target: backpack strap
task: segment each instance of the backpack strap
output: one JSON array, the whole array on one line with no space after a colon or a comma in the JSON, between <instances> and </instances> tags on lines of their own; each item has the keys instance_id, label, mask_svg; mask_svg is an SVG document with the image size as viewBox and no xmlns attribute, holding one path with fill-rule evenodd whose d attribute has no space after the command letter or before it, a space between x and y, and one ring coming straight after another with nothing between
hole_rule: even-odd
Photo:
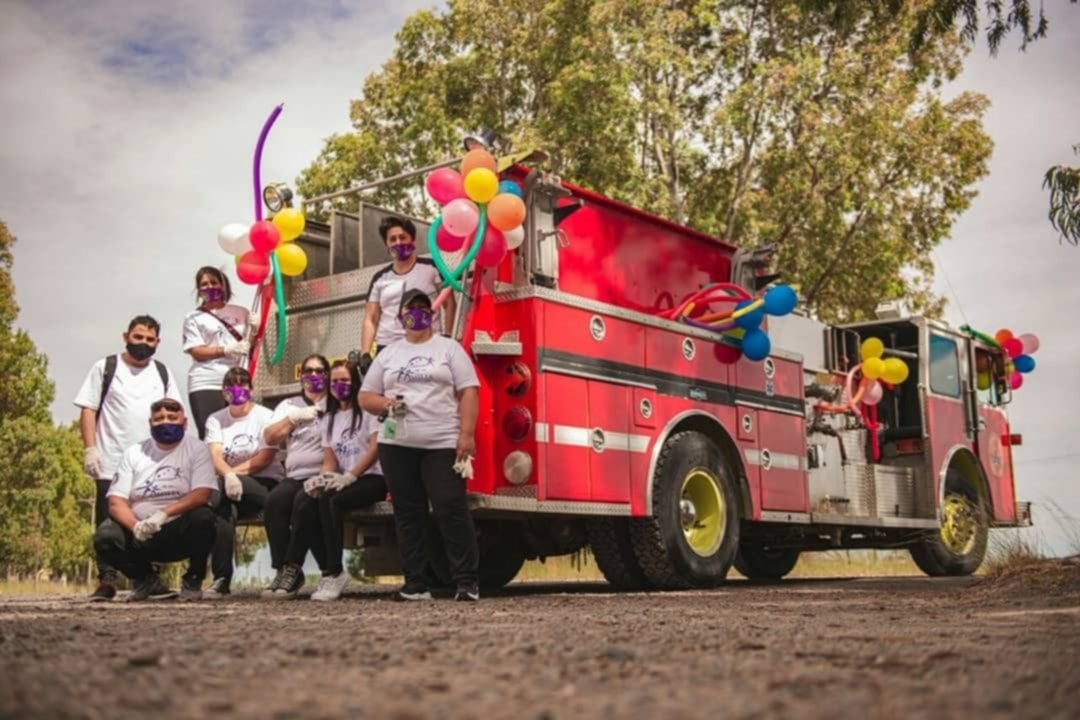
<instances>
[{"instance_id":1,"label":"backpack strap","mask_svg":"<svg viewBox=\"0 0 1080 720\"><path fill-rule=\"evenodd\" d=\"M169 389L169 375L168 370L164 363L158 360L154 360L155 364L163 386L163 396L167 396Z\"/></svg>"},{"instance_id":2,"label":"backpack strap","mask_svg":"<svg viewBox=\"0 0 1080 720\"><path fill-rule=\"evenodd\" d=\"M119 355L111 355L106 357L98 409L98 416L100 419L100 413L103 407L106 396L113 380L115 376Z\"/></svg>"}]
</instances>

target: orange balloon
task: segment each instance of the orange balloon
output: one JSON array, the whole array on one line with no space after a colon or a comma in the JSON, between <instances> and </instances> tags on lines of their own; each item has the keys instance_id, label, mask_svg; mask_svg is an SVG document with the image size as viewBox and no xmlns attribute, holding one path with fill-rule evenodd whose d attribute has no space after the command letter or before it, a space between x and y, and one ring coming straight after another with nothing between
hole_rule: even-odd
<instances>
[{"instance_id":1,"label":"orange balloon","mask_svg":"<svg viewBox=\"0 0 1080 720\"><path fill-rule=\"evenodd\" d=\"M995 340L999 345L1003 345L1003 344L1014 337L1011 331L1007 329L1000 329L995 335Z\"/></svg>"},{"instance_id":2,"label":"orange balloon","mask_svg":"<svg viewBox=\"0 0 1080 720\"><path fill-rule=\"evenodd\" d=\"M475 148L467 152L462 161L460 174L462 178L467 177L471 171L477 168L484 168L489 170L494 173L497 173L497 166L495 158L487 151L481 148Z\"/></svg>"},{"instance_id":3,"label":"orange balloon","mask_svg":"<svg viewBox=\"0 0 1080 720\"><path fill-rule=\"evenodd\" d=\"M524 202L518 197L510 193L503 193L495 196L487 205L488 222L496 228L502 231L509 231L521 225L526 215L526 208Z\"/></svg>"}]
</instances>

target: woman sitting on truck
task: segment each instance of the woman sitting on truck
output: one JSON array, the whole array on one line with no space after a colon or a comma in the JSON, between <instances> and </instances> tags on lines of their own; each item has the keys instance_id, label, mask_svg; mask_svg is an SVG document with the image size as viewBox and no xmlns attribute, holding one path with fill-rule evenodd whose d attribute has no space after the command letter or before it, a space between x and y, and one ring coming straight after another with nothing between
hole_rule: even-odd
<instances>
[{"instance_id":1,"label":"woman sitting on truck","mask_svg":"<svg viewBox=\"0 0 1080 720\"><path fill-rule=\"evenodd\" d=\"M426 571L425 536L428 524L428 507L430 502L457 587L456 600L478 601L478 551L473 522L466 503L466 476L471 474L471 459L475 452L474 433L478 410L478 376L461 344L432 332L432 301L424 291L410 290L404 295L399 315L406 337L388 347L375 358L362 384L360 403L363 409L384 421L378 439L378 456L391 492L405 585L396 596L402 600L430 600Z\"/></svg>"},{"instance_id":2,"label":"woman sitting on truck","mask_svg":"<svg viewBox=\"0 0 1080 720\"><path fill-rule=\"evenodd\" d=\"M271 423L272 411L252 401L252 379L246 368L234 367L226 372L221 392L229 406L212 414L206 422L206 440L219 481L221 496L217 507L216 538L211 558L214 581L203 597L216 598L229 594L233 567L233 555L236 520L254 518L263 511L269 491L284 477L284 471L276 450L265 446L263 439L264 430Z\"/></svg>"},{"instance_id":3,"label":"woman sitting on truck","mask_svg":"<svg viewBox=\"0 0 1080 720\"><path fill-rule=\"evenodd\" d=\"M343 360L333 363L330 376L330 392L333 397L322 421L322 444L324 456L321 475L306 481L304 493L297 496L293 531L285 563L302 564L309 546L320 565L322 577L311 599L317 601L333 601L338 599L348 583L349 575L343 569L343 512L373 504L386 498L387 488L377 457L377 441L378 425L373 416L362 412L357 400L361 378L356 366Z\"/></svg>"},{"instance_id":4,"label":"woman sitting on truck","mask_svg":"<svg viewBox=\"0 0 1080 720\"><path fill-rule=\"evenodd\" d=\"M301 364L301 394L281 401L275 409L272 419L263 436L265 444L272 447L284 447L286 454L284 467L285 478L269 492L264 512L264 523L269 543L272 567L277 571L276 577L263 594L267 597L282 598L294 598L305 582L301 563L287 563L286 556L295 519L294 510L305 481L319 474L323 459L321 424L317 420L325 413L329 370L329 364L325 357L314 353L305 358Z\"/></svg>"},{"instance_id":5,"label":"woman sitting on truck","mask_svg":"<svg viewBox=\"0 0 1080 720\"><path fill-rule=\"evenodd\" d=\"M228 278L217 267L205 266L197 271L195 280L199 306L185 317L183 325L183 350L191 356L193 361L188 376L189 403L201 439L205 439L205 422L212 413L227 407L221 388L223 379L228 370L239 365L250 349L248 339L249 313L245 308L227 303L231 298L231 289Z\"/></svg>"}]
</instances>

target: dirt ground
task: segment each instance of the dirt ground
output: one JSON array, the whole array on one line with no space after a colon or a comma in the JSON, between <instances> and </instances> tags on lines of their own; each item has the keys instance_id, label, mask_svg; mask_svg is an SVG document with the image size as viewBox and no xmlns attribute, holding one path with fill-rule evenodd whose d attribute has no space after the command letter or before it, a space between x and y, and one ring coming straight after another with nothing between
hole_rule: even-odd
<instances>
[{"instance_id":1,"label":"dirt ground","mask_svg":"<svg viewBox=\"0 0 1080 720\"><path fill-rule=\"evenodd\" d=\"M260 718L523 718L530 720L565 718L1075 718L1080 716L1080 585L1074 572L1067 578L993 585L968 579L882 578L855 580L791 580L772 586L733 581L720 590L614 595L604 584L516 585L475 605L441 601L406 604L391 602L388 587L364 587L338 603L266 601L248 593L226 602L91 605L74 599L0 598L0 718L223 717Z\"/></svg>"}]
</instances>

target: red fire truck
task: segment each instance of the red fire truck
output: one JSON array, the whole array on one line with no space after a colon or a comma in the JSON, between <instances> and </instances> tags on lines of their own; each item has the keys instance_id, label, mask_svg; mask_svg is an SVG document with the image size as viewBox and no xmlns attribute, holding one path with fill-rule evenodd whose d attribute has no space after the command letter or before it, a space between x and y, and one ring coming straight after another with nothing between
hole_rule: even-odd
<instances>
[{"instance_id":1,"label":"red fire truck","mask_svg":"<svg viewBox=\"0 0 1080 720\"><path fill-rule=\"evenodd\" d=\"M523 183L528 210L525 243L473 283L454 333L473 358L482 382L474 477L468 486L480 543L482 585L491 588L510 582L525 560L574 553L588 546L610 584L623 589L710 587L724 580L732 565L749 578L778 579L792 570L801 552L861 548L905 548L928 575L970 575L984 558L989 528L1030 525L1030 505L1015 499L1012 449L1021 440L1011 432L1004 409L1010 398L1001 351L935 320L885 311L874 321L831 327L798 313L766 321L773 351L763 362L736 359L724 336L658 316L710 284L735 283L756 294L767 281L768 251L748 251L563 181L550 173L517 165L506 172ZM358 346L365 296L371 277L388 260L375 228L387 210L361 203L356 213L332 212L327 223L310 222L302 241L311 259L307 273L287 286L289 346L284 363L259 368L256 387L267 403L298 391L295 365L311 351L342 358ZM884 394L872 429L855 413L822 412L822 406L837 400L845 375L859 360L859 347L868 337L882 340L887 357L901 358L910 370L907 380ZM369 574L395 573L397 556L390 505L381 503L351 517L349 539L364 548ZM995 377L988 390L977 390L976 367ZM422 249L428 224L417 220ZM431 533L433 558L442 555Z\"/></svg>"}]
</instances>

